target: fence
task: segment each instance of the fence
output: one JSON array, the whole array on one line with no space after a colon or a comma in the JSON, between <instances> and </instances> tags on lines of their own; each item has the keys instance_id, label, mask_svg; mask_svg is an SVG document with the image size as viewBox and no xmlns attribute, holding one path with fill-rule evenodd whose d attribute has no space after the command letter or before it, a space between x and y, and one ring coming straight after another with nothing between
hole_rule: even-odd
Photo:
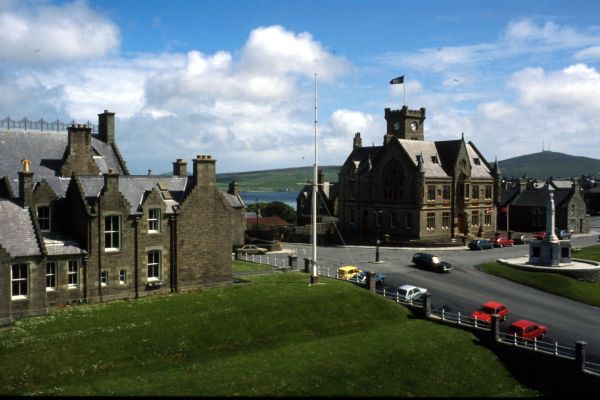
<instances>
[{"instance_id":1,"label":"fence","mask_svg":"<svg viewBox=\"0 0 600 400\"><path fill-rule=\"evenodd\" d=\"M70 125L75 124L75 120L70 123L65 123L59 120L51 121L46 121L42 119L37 120L33 120L26 118L19 120L14 120L7 116L6 118L0 119L0 129L9 130L22 130L26 131L30 130L49 131L54 131L58 132L67 130ZM89 121L83 125L92 128L92 132L97 132L97 126Z\"/></svg>"},{"instance_id":2,"label":"fence","mask_svg":"<svg viewBox=\"0 0 600 400\"><path fill-rule=\"evenodd\" d=\"M371 290L387 299L421 311L422 315L427 319L481 332L488 332L494 337L494 341L500 345L511 346L524 351L531 351L545 354L549 356L559 357L579 364L583 373L600 379L600 364L585 360L585 342L576 342L576 348L568 347L555 342L533 339L527 339L504 333L499 331L499 319L493 316L491 324L463 314L450 312L443 309L432 309L431 304L431 294L427 293L419 298L405 300L400 298L397 292L386 288L378 289L372 284ZM296 265L292 258L297 256L287 256L287 266L285 257L279 258L273 256L236 253L235 257L239 260L270 265L280 270L295 269ZM337 279L337 267L319 265L317 270L320 276ZM305 265L304 272L308 272L309 259L305 259ZM360 282L349 280L356 284Z\"/></svg>"}]
</instances>

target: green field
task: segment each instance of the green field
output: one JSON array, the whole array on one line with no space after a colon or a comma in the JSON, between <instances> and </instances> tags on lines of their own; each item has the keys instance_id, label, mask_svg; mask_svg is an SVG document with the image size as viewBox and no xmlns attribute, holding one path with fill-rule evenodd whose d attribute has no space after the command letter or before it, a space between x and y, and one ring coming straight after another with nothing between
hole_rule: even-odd
<instances>
[{"instance_id":1,"label":"green field","mask_svg":"<svg viewBox=\"0 0 600 400\"><path fill-rule=\"evenodd\" d=\"M554 294L569 298L578 301L596 306L600 306L600 282L584 282L579 280L555 273L533 272L518 270L509 266L495 262L483 264L482 268L485 272ZM573 257L581 259L586 259L596 261L600 261L600 245L595 245L584 248L574 253Z\"/></svg>"},{"instance_id":2,"label":"green field","mask_svg":"<svg viewBox=\"0 0 600 400\"><path fill-rule=\"evenodd\" d=\"M308 286L306 274L290 272L244 277L246 282L223 288L128 301L67 307L52 310L49 316L20 320L12 327L0 330L0 361L4 367L0 380L0 395L10 395L271 396L384 396L507 397L536 395L513 378L492 352L480 345L471 333L416 318L405 308L348 283L323 278L323 284Z\"/></svg>"}]
</instances>

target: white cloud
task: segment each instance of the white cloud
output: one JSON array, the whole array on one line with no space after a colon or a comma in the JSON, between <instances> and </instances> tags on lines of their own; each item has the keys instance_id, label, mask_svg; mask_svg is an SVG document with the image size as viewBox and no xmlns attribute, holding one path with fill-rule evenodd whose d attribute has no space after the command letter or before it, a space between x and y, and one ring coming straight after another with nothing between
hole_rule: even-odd
<instances>
[{"instance_id":1,"label":"white cloud","mask_svg":"<svg viewBox=\"0 0 600 400\"><path fill-rule=\"evenodd\" d=\"M112 22L89 8L85 2L79 1L58 6L40 3L31 8L28 3L22 4L18 2L12 3L0 9L0 47L3 51L1 63L20 64L34 64L61 63L67 61L80 61L106 55L117 51L120 43L120 34L118 29Z\"/></svg>"}]
</instances>

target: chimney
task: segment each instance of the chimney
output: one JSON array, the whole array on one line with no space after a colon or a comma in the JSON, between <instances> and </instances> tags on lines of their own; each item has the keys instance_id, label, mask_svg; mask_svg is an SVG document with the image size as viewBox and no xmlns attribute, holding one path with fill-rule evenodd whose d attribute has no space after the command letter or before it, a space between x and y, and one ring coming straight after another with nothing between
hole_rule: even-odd
<instances>
[{"instance_id":1,"label":"chimney","mask_svg":"<svg viewBox=\"0 0 600 400\"><path fill-rule=\"evenodd\" d=\"M238 183L234 180L229 183L229 189L227 193L233 195L239 195L239 187Z\"/></svg>"},{"instance_id":2,"label":"chimney","mask_svg":"<svg viewBox=\"0 0 600 400\"><path fill-rule=\"evenodd\" d=\"M193 160L193 178L196 185L209 186L214 186L216 183L216 169L215 165L217 161L209 155L197 155L196 159Z\"/></svg>"},{"instance_id":3,"label":"chimney","mask_svg":"<svg viewBox=\"0 0 600 400\"><path fill-rule=\"evenodd\" d=\"M525 175L519 179L519 193L522 193L526 191L528 185L527 184L527 179Z\"/></svg>"},{"instance_id":4,"label":"chimney","mask_svg":"<svg viewBox=\"0 0 600 400\"><path fill-rule=\"evenodd\" d=\"M19 201L23 207L31 208L33 205L33 172L25 171L18 171L19 179Z\"/></svg>"},{"instance_id":5,"label":"chimney","mask_svg":"<svg viewBox=\"0 0 600 400\"><path fill-rule=\"evenodd\" d=\"M187 162L182 159L177 159L173 164L173 176L180 177L187 177Z\"/></svg>"},{"instance_id":6,"label":"chimney","mask_svg":"<svg viewBox=\"0 0 600 400\"><path fill-rule=\"evenodd\" d=\"M353 149L361 148L362 146L362 140L360 134L360 132L356 132L353 141Z\"/></svg>"},{"instance_id":7,"label":"chimney","mask_svg":"<svg viewBox=\"0 0 600 400\"><path fill-rule=\"evenodd\" d=\"M319 169L318 172L317 184L322 185L324 182L324 174L322 169Z\"/></svg>"},{"instance_id":8,"label":"chimney","mask_svg":"<svg viewBox=\"0 0 600 400\"><path fill-rule=\"evenodd\" d=\"M573 178L572 181L572 189L574 193L576 193L580 190L580 186L579 179L575 178Z\"/></svg>"},{"instance_id":9,"label":"chimney","mask_svg":"<svg viewBox=\"0 0 600 400\"><path fill-rule=\"evenodd\" d=\"M114 119L115 113L104 110L104 113L98 115L98 131L100 139L106 143L110 144L115 142L115 121Z\"/></svg>"},{"instance_id":10,"label":"chimney","mask_svg":"<svg viewBox=\"0 0 600 400\"><path fill-rule=\"evenodd\" d=\"M111 169L109 169L108 173L104 173L104 186L103 191L106 192L114 192L118 191L118 181L119 175L116 173Z\"/></svg>"}]
</instances>

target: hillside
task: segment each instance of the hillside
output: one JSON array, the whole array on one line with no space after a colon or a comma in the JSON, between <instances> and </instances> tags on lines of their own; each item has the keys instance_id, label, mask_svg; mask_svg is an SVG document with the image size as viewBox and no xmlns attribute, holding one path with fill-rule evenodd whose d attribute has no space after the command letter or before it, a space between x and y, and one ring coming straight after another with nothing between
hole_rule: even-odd
<instances>
[{"instance_id":1,"label":"hillside","mask_svg":"<svg viewBox=\"0 0 600 400\"><path fill-rule=\"evenodd\" d=\"M524 174L531 178L544 179L550 177L578 177L582 175L597 175L600 171L600 160L587 157L578 156L574 156L562 153L549 151L544 151L536 153L525 155L504 160L499 162L500 169L504 177L520 177Z\"/></svg>"},{"instance_id":2,"label":"hillside","mask_svg":"<svg viewBox=\"0 0 600 400\"><path fill-rule=\"evenodd\" d=\"M221 190L226 190L230 182L235 179L238 182L240 191L271 191L288 190L298 192L307 181L312 181L313 167L310 167L302 167L245 172L221 173L216 175L217 184ZM338 178L337 174L340 168L339 166L321 166L326 181L337 182Z\"/></svg>"},{"instance_id":3,"label":"hillside","mask_svg":"<svg viewBox=\"0 0 600 400\"><path fill-rule=\"evenodd\" d=\"M600 173L600 160L588 157L576 156L550 151L544 151L499 161L499 166L504 177L519 177L525 174L530 178L545 179L551 176L557 178L562 177L567 178L585 175L596 175ZM288 190L296 192L301 188L303 184L312 179L312 166L303 167L217 174L216 179L220 190L227 190L229 182L234 179L238 182L240 191L273 191ZM340 166L322 166L326 181L337 182Z\"/></svg>"}]
</instances>

